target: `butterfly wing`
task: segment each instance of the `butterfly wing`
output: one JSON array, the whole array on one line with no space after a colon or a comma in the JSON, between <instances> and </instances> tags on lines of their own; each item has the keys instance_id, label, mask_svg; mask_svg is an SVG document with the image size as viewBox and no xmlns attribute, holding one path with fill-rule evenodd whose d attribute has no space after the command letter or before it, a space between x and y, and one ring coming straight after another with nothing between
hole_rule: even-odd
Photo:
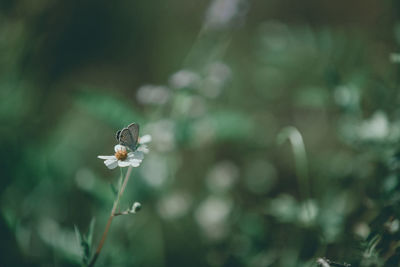
<instances>
[{"instance_id":1,"label":"butterfly wing","mask_svg":"<svg viewBox=\"0 0 400 267\"><path fill-rule=\"evenodd\" d=\"M139 135L139 125L135 123L130 124L127 128L129 129L131 136L133 140L133 147L137 148L136 147L138 143Z\"/></svg>"},{"instance_id":2,"label":"butterfly wing","mask_svg":"<svg viewBox=\"0 0 400 267\"><path fill-rule=\"evenodd\" d=\"M116 137L116 138L119 143L120 133L121 135L121 130L118 130L115 137Z\"/></svg>"},{"instance_id":3,"label":"butterfly wing","mask_svg":"<svg viewBox=\"0 0 400 267\"><path fill-rule=\"evenodd\" d=\"M124 128L120 131L119 135L119 139L118 140L120 144L130 148L131 150L135 150L132 148L134 148L133 143L134 145L134 139L133 139L131 134L128 128Z\"/></svg>"},{"instance_id":4,"label":"butterfly wing","mask_svg":"<svg viewBox=\"0 0 400 267\"><path fill-rule=\"evenodd\" d=\"M135 123L131 123L127 128L124 128L116 133L116 137L120 144L128 147L133 151L135 151L138 143L139 133L139 125Z\"/></svg>"}]
</instances>

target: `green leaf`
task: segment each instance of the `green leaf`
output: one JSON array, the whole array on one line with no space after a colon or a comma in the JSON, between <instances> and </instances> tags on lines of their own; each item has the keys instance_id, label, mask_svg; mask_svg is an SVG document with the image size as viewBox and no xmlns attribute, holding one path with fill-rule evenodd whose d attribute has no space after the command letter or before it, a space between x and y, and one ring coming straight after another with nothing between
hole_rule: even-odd
<instances>
[{"instance_id":1,"label":"green leaf","mask_svg":"<svg viewBox=\"0 0 400 267\"><path fill-rule=\"evenodd\" d=\"M83 239L82 235L79 230L77 226L75 225L74 224L74 228L76 236L78 243L79 247L81 244Z\"/></svg>"},{"instance_id":2,"label":"green leaf","mask_svg":"<svg viewBox=\"0 0 400 267\"><path fill-rule=\"evenodd\" d=\"M93 243L92 240L93 240L93 236L95 223L95 219L94 216L91 220L89 227L87 236L87 240L89 247L89 258L91 253Z\"/></svg>"},{"instance_id":3,"label":"green leaf","mask_svg":"<svg viewBox=\"0 0 400 267\"><path fill-rule=\"evenodd\" d=\"M83 236L76 225L74 227L78 242L82 252L82 260L81 258L82 264L83 266L87 266L89 258L87 257L89 250L88 244L84 235Z\"/></svg>"},{"instance_id":4,"label":"green leaf","mask_svg":"<svg viewBox=\"0 0 400 267\"><path fill-rule=\"evenodd\" d=\"M89 226L88 232L86 236L81 233L76 225L74 226L77 239L82 251L82 265L86 267L89 263L91 256L91 252L93 236L95 221L94 217L92 219Z\"/></svg>"}]
</instances>

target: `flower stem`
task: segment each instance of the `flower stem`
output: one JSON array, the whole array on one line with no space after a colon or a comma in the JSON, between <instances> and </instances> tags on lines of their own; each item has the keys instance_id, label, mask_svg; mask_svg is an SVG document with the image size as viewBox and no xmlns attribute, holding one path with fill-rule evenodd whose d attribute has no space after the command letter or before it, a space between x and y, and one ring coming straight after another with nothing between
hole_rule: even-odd
<instances>
[{"instance_id":1,"label":"flower stem","mask_svg":"<svg viewBox=\"0 0 400 267\"><path fill-rule=\"evenodd\" d=\"M116 211L117 208L122 195L125 189L131 173L132 171L132 166L130 166L123 181L122 186L120 181L120 184L117 196L114 202L112 210L107 222L105 229L96 251L91 261L88 266L89 267L93 267L101 251L106 239L112 221L115 215Z\"/></svg>"}]
</instances>

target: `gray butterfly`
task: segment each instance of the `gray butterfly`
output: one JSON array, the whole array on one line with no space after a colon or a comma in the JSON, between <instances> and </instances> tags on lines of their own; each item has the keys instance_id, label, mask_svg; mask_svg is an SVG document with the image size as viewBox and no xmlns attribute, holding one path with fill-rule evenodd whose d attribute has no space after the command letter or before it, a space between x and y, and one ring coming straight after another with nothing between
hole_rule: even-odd
<instances>
[{"instance_id":1,"label":"gray butterfly","mask_svg":"<svg viewBox=\"0 0 400 267\"><path fill-rule=\"evenodd\" d=\"M139 125L135 123L131 123L128 127L124 128L116 133L116 138L118 142L122 145L127 147L131 150L134 151L136 150L138 146L139 132Z\"/></svg>"}]
</instances>

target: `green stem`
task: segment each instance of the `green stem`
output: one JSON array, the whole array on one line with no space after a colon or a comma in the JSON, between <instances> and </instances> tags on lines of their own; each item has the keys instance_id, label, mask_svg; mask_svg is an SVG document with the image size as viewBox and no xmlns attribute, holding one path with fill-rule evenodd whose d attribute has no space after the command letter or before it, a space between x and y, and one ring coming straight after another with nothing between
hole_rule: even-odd
<instances>
[{"instance_id":1,"label":"green stem","mask_svg":"<svg viewBox=\"0 0 400 267\"><path fill-rule=\"evenodd\" d=\"M127 172L123 182L121 186L121 183L122 179L121 180L120 178L118 193L113 205L111 212L101 239L98 246L96 251L91 261L88 266L90 267L94 266L95 263L101 251L106 239L112 221L115 215L116 211L117 208L122 195L125 189L131 173L132 171L132 166L130 166ZM122 178L122 169L121 171L121 178Z\"/></svg>"}]
</instances>

